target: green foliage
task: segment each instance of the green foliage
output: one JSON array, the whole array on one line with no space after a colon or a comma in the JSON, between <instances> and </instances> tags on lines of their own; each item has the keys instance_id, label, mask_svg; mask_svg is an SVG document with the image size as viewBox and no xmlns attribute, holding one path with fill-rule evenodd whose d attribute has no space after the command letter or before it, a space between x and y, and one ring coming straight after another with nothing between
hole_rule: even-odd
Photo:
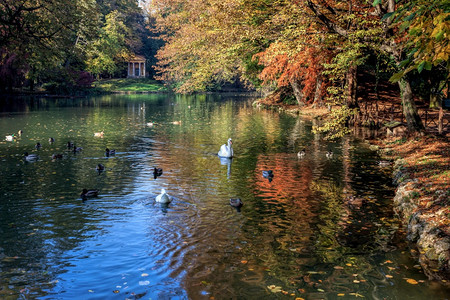
<instances>
[{"instance_id":1,"label":"green foliage","mask_svg":"<svg viewBox=\"0 0 450 300\"><path fill-rule=\"evenodd\" d=\"M89 72L78 71L68 68L63 69L55 69L53 73L46 78L46 82L41 86L44 90L52 94L78 94L88 92L94 80L91 74L87 73Z\"/></svg>"},{"instance_id":2,"label":"green foliage","mask_svg":"<svg viewBox=\"0 0 450 300\"><path fill-rule=\"evenodd\" d=\"M57 86L63 86L58 77L56 81L51 78L54 73L64 73L67 68L78 71L89 70L96 74L120 74L121 63L129 52L138 52L142 46L141 40L143 32L144 18L136 0L101 1L89 0L30 1L26 0L6 0L0 2L0 46L2 50L21 58L20 63L15 65L17 72L22 74L30 82L50 80L48 86L54 86L53 90L58 90ZM68 87L73 85L68 81Z\"/></svg>"},{"instance_id":3,"label":"green foliage","mask_svg":"<svg viewBox=\"0 0 450 300\"><path fill-rule=\"evenodd\" d=\"M107 76L111 76L118 72L126 58L130 55L126 45L126 38L129 33L129 28L126 27L122 15L117 11L113 11L105 16L105 23L97 40L93 43L91 48L88 51L86 64L88 70L97 76L102 75Z\"/></svg>"},{"instance_id":4,"label":"green foliage","mask_svg":"<svg viewBox=\"0 0 450 300\"><path fill-rule=\"evenodd\" d=\"M319 126L313 126L313 133L324 133L326 134L325 138L331 140L339 138L344 136L350 132L347 125L349 118L357 114L357 110L348 108L346 105L342 105L332 109L332 110L325 121L323 125Z\"/></svg>"},{"instance_id":5,"label":"green foliage","mask_svg":"<svg viewBox=\"0 0 450 300\"><path fill-rule=\"evenodd\" d=\"M449 34L450 36L450 14L448 1L432 0L416 0L412 1L403 1L394 12L385 17L394 17L395 24L399 29L399 33L406 36L400 41L406 53L406 59L401 62L399 72L392 76L391 81L396 82L408 73L414 70L420 73L426 70L430 71L434 67L444 67L444 73L447 80L449 79L450 62L449 58L450 52Z\"/></svg>"}]
</instances>

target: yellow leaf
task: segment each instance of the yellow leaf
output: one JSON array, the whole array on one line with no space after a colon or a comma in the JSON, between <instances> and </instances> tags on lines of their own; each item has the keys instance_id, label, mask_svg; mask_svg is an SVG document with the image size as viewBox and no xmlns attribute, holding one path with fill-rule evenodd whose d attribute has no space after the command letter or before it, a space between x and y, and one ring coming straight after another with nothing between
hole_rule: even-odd
<instances>
[{"instance_id":1,"label":"yellow leaf","mask_svg":"<svg viewBox=\"0 0 450 300\"><path fill-rule=\"evenodd\" d=\"M347 263L346 266L352 266L352 264L351 263Z\"/></svg>"},{"instance_id":2,"label":"yellow leaf","mask_svg":"<svg viewBox=\"0 0 450 300\"><path fill-rule=\"evenodd\" d=\"M343 267L339 266L335 266L334 269L340 270L345 269Z\"/></svg>"},{"instance_id":3,"label":"yellow leaf","mask_svg":"<svg viewBox=\"0 0 450 300\"><path fill-rule=\"evenodd\" d=\"M406 281L411 284L416 285L414 284L418 284L418 282L416 280L412 279L407 279Z\"/></svg>"},{"instance_id":4,"label":"yellow leaf","mask_svg":"<svg viewBox=\"0 0 450 300\"><path fill-rule=\"evenodd\" d=\"M384 277L389 278L393 278L393 276L391 275L387 275Z\"/></svg>"},{"instance_id":5,"label":"yellow leaf","mask_svg":"<svg viewBox=\"0 0 450 300\"><path fill-rule=\"evenodd\" d=\"M343 293L339 293L341 294L337 294L337 296L342 297L346 295Z\"/></svg>"},{"instance_id":6,"label":"yellow leaf","mask_svg":"<svg viewBox=\"0 0 450 300\"><path fill-rule=\"evenodd\" d=\"M249 262L246 260L242 260L241 263L243 264L247 264Z\"/></svg>"}]
</instances>

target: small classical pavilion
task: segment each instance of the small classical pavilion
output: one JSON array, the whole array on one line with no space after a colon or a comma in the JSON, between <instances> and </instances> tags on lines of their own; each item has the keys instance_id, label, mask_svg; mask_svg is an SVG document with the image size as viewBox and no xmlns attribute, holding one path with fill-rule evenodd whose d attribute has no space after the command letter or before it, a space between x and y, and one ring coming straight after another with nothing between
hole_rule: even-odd
<instances>
[{"instance_id":1,"label":"small classical pavilion","mask_svg":"<svg viewBox=\"0 0 450 300\"><path fill-rule=\"evenodd\" d=\"M129 60L128 65L128 78L138 78L145 77L146 72L146 68L145 64L146 60L144 56L140 55L135 55Z\"/></svg>"}]
</instances>

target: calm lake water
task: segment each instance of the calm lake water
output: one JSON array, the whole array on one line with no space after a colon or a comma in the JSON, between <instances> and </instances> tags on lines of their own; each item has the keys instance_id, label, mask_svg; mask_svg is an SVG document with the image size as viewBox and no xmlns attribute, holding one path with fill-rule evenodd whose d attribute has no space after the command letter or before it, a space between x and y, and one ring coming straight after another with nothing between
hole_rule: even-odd
<instances>
[{"instance_id":1,"label":"calm lake water","mask_svg":"<svg viewBox=\"0 0 450 300\"><path fill-rule=\"evenodd\" d=\"M312 122L296 117L253 108L251 98L220 95L196 96L138 95L134 96L108 96L85 99L9 99L0 110L0 299L357 299L448 299L449 290L428 280L412 258L391 207L394 190L390 183L391 169L378 167L379 157L357 138L349 137L336 142L329 142L311 132ZM217 152L230 136L233 140L235 159L219 160ZM168 207L154 202L163 187L174 200ZM83 188L100 190L99 197L81 201L80 194ZM229 198L240 197L244 203L240 212L229 205ZM69 140L83 149L79 154L66 151ZM37 162L24 161L24 152L39 155ZM5 135L24 130L14 141L5 141ZM262 170L273 170L274 177L270 181L262 176ZM163 175L154 179L153 167L163 168ZM105 157L105 148L116 149L116 156ZM298 159L297 151L306 148L306 157ZM95 167L101 162L106 170L98 174ZM94 133L104 130L104 137L94 137ZM62 159L52 160L51 155L62 154ZM326 151L333 151L333 158L326 158ZM42 144L42 149L34 149L37 142ZM49 136L56 142L48 143Z\"/></svg>"}]
</instances>

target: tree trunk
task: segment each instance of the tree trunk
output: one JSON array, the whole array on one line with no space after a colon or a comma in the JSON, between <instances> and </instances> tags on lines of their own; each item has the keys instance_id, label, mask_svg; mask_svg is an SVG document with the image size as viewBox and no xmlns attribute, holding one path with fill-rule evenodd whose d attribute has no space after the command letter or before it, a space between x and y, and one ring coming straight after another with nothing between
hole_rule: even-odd
<instances>
[{"instance_id":1,"label":"tree trunk","mask_svg":"<svg viewBox=\"0 0 450 300\"><path fill-rule=\"evenodd\" d=\"M300 84L297 80L292 80L291 79L290 84L293 90L293 92L299 106L303 106L304 105L304 101L303 100L304 96L302 90L302 88Z\"/></svg>"},{"instance_id":2,"label":"tree trunk","mask_svg":"<svg viewBox=\"0 0 450 300\"><path fill-rule=\"evenodd\" d=\"M347 74L347 106L350 108L355 108L359 107L357 100L356 94L357 88L357 66L351 65Z\"/></svg>"},{"instance_id":3,"label":"tree trunk","mask_svg":"<svg viewBox=\"0 0 450 300\"><path fill-rule=\"evenodd\" d=\"M314 95L313 106L314 107L322 107L323 105L322 92L322 88L323 80L321 76L318 76L316 82L316 87Z\"/></svg>"},{"instance_id":4,"label":"tree trunk","mask_svg":"<svg viewBox=\"0 0 450 300\"><path fill-rule=\"evenodd\" d=\"M351 65L349 69L346 77L347 85L346 105L351 109L356 108L360 109L359 108L356 95L357 85L357 66L353 65ZM346 125L352 124L353 125L357 124L359 116L358 115L354 115L352 116L347 118Z\"/></svg>"},{"instance_id":5,"label":"tree trunk","mask_svg":"<svg viewBox=\"0 0 450 300\"><path fill-rule=\"evenodd\" d=\"M413 133L416 132L424 132L425 128L421 119L418 113L418 111L414 101L409 81L405 78L401 78L398 82L401 94L402 103L403 109L403 113L405 117L407 124L408 130Z\"/></svg>"}]
</instances>

